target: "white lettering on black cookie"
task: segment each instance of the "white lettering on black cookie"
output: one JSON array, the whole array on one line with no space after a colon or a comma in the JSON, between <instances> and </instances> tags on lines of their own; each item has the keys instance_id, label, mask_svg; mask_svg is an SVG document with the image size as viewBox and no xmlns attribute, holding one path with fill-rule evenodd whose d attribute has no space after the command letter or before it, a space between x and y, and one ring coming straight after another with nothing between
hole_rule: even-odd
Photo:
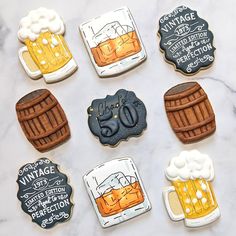
<instances>
[{"instance_id":1,"label":"white lettering on black cookie","mask_svg":"<svg viewBox=\"0 0 236 236\"><path fill-rule=\"evenodd\" d=\"M109 145L113 146L117 144L122 140L126 140L129 136L137 136L141 134L143 130L147 127L146 118L146 109L144 104L141 100L137 98L134 92L120 89L112 96L108 95L105 99L98 99L94 100L88 110L89 117L88 120L89 127L91 131L95 136L99 137L100 142L105 145Z\"/></svg>"},{"instance_id":2,"label":"white lettering on black cookie","mask_svg":"<svg viewBox=\"0 0 236 236\"><path fill-rule=\"evenodd\" d=\"M73 205L70 200L72 192L72 188L67 182L67 176L63 174L58 170L57 165L53 163L46 158L42 158L33 163L29 163L20 168L17 181L19 188L17 195L22 204L21 206L24 211L32 217L32 221L36 223L43 228L47 229L53 227L56 223L60 222L64 222L70 218L71 210Z\"/></svg>"},{"instance_id":3,"label":"white lettering on black cookie","mask_svg":"<svg viewBox=\"0 0 236 236\"><path fill-rule=\"evenodd\" d=\"M197 15L197 12L190 9L184 6L180 6L173 11L169 14L163 16L159 21L159 30L158 32L161 38L160 44L160 48L164 51L166 59L175 65L176 69L188 75L193 74L197 72L202 68L207 68L213 63L214 59L214 53L215 49L213 45L213 36L212 32L208 28L208 23Z\"/></svg>"}]
</instances>

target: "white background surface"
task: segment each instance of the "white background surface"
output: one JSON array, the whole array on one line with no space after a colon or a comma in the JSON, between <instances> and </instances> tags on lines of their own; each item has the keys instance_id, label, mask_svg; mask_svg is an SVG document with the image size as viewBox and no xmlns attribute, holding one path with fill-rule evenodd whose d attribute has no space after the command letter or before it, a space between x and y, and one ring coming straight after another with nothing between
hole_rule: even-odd
<instances>
[{"instance_id":1,"label":"white background surface","mask_svg":"<svg viewBox=\"0 0 236 236\"><path fill-rule=\"evenodd\" d=\"M196 235L232 236L236 234L236 187L235 183L236 175L236 141L235 137L236 129L236 67L235 24L236 20L235 7L235 0L218 1L214 0L185 0L181 1L173 0L99 0L68 0L64 1L54 0L31 1L27 0L0 0L0 97L1 101L0 110L0 230L0 236L39 236L43 235L58 236L64 235L69 236L104 236L157 235L166 236L173 235L177 236ZM222 217L215 223L202 229L192 230L185 228L183 222L174 223L169 219L163 204L161 192L163 187L170 185L164 176L164 171L171 157L178 155L181 150L196 148L200 151L209 155L214 161L216 177L213 185L221 211ZM31 10L40 6L53 8L64 18L66 25L66 33L65 37L74 56L79 66L79 70L68 79L56 84L46 85L43 79L36 81L31 80L22 69L17 56L17 51L22 45L16 38L19 20ZM104 79L99 79L91 63L78 30L78 26L81 22L126 4L131 10L136 22L148 55L147 61L135 69L116 78ZM153 207L151 211L130 221L108 229L102 229L97 219L83 184L82 175L100 163L122 156L131 156L136 164ZM182 3L198 11L199 15L207 20L215 37L216 57L214 65L209 69L189 79L174 71L173 67L165 62L158 46L159 40L156 36L158 25L158 20L163 14L168 13ZM50 158L61 166L63 171L70 177L70 182L74 190L73 200L75 205L71 220L64 224L60 224L49 230L43 230L31 221L30 217L22 211L16 195L18 189L16 182L18 169L27 162L32 162L43 156ZM101 98L108 94L113 94L120 88L133 90L146 105L148 113L148 128L140 138L132 138L127 142L123 142L116 148L103 147L95 137L91 134L87 125L87 116L86 109L94 98ZM60 102L66 113L71 127L72 137L67 143L47 153L42 154L35 150L25 138L16 118L15 109L15 104L24 94L39 88L49 88ZM217 130L213 136L201 142L191 145L184 145L179 142L172 131L166 117L163 101L163 95L166 90L180 82L193 80L197 80L207 92L216 114Z\"/></svg>"}]
</instances>

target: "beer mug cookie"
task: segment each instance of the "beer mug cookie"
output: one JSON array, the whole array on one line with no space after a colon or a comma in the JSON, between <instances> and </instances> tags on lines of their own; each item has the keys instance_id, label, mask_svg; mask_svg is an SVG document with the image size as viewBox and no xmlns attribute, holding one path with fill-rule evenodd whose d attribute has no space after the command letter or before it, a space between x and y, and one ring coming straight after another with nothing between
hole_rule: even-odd
<instances>
[{"instance_id":1,"label":"beer mug cookie","mask_svg":"<svg viewBox=\"0 0 236 236\"><path fill-rule=\"evenodd\" d=\"M92 170L87 173L84 177L84 181L90 198L95 209L97 215L101 224L105 228L117 224L137 216L150 210L151 209L151 205L145 192L139 175L134 163L131 158L120 158L105 163L98 166Z\"/></svg>"},{"instance_id":2,"label":"beer mug cookie","mask_svg":"<svg viewBox=\"0 0 236 236\"><path fill-rule=\"evenodd\" d=\"M130 11L127 7L123 7L113 11L102 15L80 25L80 30L88 52L97 72L100 77L106 77L119 74L130 69L144 61L146 58L146 53L136 26L133 18Z\"/></svg>"},{"instance_id":3,"label":"beer mug cookie","mask_svg":"<svg viewBox=\"0 0 236 236\"><path fill-rule=\"evenodd\" d=\"M67 77L73 73L77 68L76 62L75 62L69 49L63 37L65 30L64 24L61 18L54 10L50 10L45 8L38 8L38 9L30 11L29 14L21 19L18 34L18 39L26 45L19 50L19 57L22 64L27 74L33 79L43 77L47 83L51 83L59 81Z\"/></svg>"},{"instance_id":4,"label":"beer mug cookie","mask_svg":"<svg viewBox=\"0 0 236 236\"><path fill-rule=\"evenodd\" d=\"M212 32L208 29L208 23L203 19L198 16L197 12L190 9L190 8L183 6L178 7L172 12L163 16L159 21L159 29L158 33L161 38L160 44L160 48L162 52L164 52L166 60L175 66L176 70L181 72L186 75L192 75L196 73L201 69L205 69L212 65L214 58L214 54L215 48L213 45L213 36Z\"/></svg>"},{"instance_id":5,"label":"beer mug cookie","mask_svg":"<svg viewBox=\"0 0 236 236\"><path fill-rule=\"evenodd\" d=\"M165 188L163 192L164 202L170 218L174 221L184 220L186 227L199 227L211 223L220 217L220 212L211 183L214 177L214 170L212 160L207 155L203 154L196 150L181 152L179 156L173 158L166 170L166 177L173 185Z\"/></svg>"}]
</instances>

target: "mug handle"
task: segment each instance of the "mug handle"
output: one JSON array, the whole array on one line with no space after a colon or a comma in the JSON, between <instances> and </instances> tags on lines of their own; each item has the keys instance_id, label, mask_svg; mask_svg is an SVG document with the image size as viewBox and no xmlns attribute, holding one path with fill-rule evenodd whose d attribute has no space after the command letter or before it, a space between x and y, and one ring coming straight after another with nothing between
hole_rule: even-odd
<instances>
[{"instance_id":1,"label":"mug handle","mask_svg":"<svg viewBox=\"0 0 236 236\"><path fill-rule=\"evenodd\" d=\"M171 192L175 192L175 188L174 186L170 186L163 189L163 197L166 208L168 213L170 217L173 221L179 221L184 219L185 217L184 213L178 214L175 213L171 206L170 200L169 199L169 195ZM179 203L180 205L180 202Z\"/></svg>"},{"instance_id":2,"label":"mug handle","mask_svg":"<svg viewBox=\"0 0 236 236\"><path fill-rule=\"evenodd\" d=\"M19 52L18 51L20 61L23 66L23 67L28 75L33 79L37 79L43 76L42 75L42 74L38 67L35 63L30 55L30 54L26 46L25 46L21 48L20 47ZM28 63L27 65L27 62L24 57L24 54L28 54L28 62L30 62L30 64Z\"/></svg>"}]
</instances>

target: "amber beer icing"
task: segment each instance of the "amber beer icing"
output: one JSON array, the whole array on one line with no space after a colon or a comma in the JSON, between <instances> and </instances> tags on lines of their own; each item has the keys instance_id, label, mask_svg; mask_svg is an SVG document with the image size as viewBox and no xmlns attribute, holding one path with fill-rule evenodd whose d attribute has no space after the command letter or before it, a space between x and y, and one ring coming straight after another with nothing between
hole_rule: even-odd
<instances>
[{"instance_id":1,"label":"amber beer icing","mask_svg":"<svg viewBox=\"0 0 236 236\"><path fill-rule=\"evenodd\" d=\"M174 187L177 194L185 215L186 219L196 219L207 216L216 210L218 206L211 183L214 177L214 170L213 165L211 159L207 155L203 154L196 150L186 151L181 152L179 156L173 158L170 163L166 171L166 176L172 183Z\"/></svg>"},{"instance_id":2,"label":"amber beer icing","mask_svg":"<svg viewBox=\"0 0 236 236\"><path fill-rule=\"evenodd\" d=\"M19 50L19 57L21 62L27 73L31 78L36 79L43 76L47 83L51 83L56 82L63 79L67 77L76 70L77 66L67 45L64 39L63 35L65 31L65 27L62 19L54 10L41 7L31 11L26 16L21 19L18 32L18 39L26 45Z\"/></svg>"}]
</instances>

